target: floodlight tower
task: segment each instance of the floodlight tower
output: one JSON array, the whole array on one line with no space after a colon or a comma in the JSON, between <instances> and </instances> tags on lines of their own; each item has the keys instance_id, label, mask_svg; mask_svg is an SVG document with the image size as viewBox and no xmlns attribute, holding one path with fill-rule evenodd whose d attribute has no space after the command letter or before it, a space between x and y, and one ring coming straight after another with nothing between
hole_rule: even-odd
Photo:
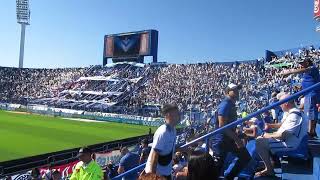
<instances>
[{"instance_id":1,"label":"floodlight tower","mask_svg":"<svg viewBox=\"0 0 320 180\"><path fill-rule=\"evenodd\" d=\"M30 13L29 4L29 0L16 0L16 9L17 19L17 23L21 24L21 32L20 47L19 64L19 68L23 68L24 51L25 35L26 26L29 25L30 25Z\"/></svg>"}]
</instances>

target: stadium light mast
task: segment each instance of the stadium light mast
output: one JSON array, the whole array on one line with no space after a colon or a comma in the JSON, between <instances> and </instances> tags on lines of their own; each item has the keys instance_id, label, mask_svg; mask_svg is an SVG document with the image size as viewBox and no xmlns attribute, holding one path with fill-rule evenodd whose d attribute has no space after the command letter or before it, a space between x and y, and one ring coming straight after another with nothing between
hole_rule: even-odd
<instances>
[{"instance_id":1,"label":"stadium light mast","mask_svg":"<svg viewBox=\"0 0 320 180\"><path fill-rule=\"evenodd\" d=\"M30 13L29 4L29 0L16 0L16 7L17 23L21 24L21 34L20 45L19 64L19 68L23 68L24 53L25 35L26 26L29 25L30 25Z\"/></svg>"}]
</instances>

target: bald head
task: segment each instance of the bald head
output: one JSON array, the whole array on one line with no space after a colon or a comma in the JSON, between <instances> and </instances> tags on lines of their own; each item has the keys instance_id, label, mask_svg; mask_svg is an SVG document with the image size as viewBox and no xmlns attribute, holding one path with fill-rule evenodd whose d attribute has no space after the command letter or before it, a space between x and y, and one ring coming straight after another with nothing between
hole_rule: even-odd
<instances>
[{"instance_id":1,"label":"bald head","mask_svg":"<svg viewBox=\"0 0 320 180\"><path fill-rule=\"evenodd\" d=\"M288 95L290 94L283 92L278 94L279 100L282 100L290 96Z\"/></svg>"},{"instance_id":2,"label":"bald head","mask_svg":"<svg viewBox=\"0 0 320 180\"><path fill-rule=\"evenodd\" d=\"M295 107L295 104L293 100L291 100L287 102L282 104L283 105L280 105L282 109L282 110L286 112ZM289 97L291 95L288 93L284 93L280 95L279 99L280 101L285 99Z\"/></svg>"}]
</instances>

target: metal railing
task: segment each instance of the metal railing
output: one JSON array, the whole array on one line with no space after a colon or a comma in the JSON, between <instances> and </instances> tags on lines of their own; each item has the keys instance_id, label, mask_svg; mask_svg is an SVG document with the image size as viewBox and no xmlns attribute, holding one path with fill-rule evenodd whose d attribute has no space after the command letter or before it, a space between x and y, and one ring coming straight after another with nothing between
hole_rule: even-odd
<instances>
[{"instance_id":1,"label":"metal railing","mask_svg":"<svg viewBox=\"0 0 320 180\"><path fill-rule=\"evenodd\" d=\"M207 134L193 140L181 146L180 147L180 148L184 148L199 141L205 140L206 142L206 147L208 152L209 148L209 139L210 137L227 129L235 127L243 122L248 120L274 108L275 107L279 106L282 104L298 98L302 95L304 95L316 89L320 89L320 82L310 87L291 95L290 96L286 98L261 109L255 112L250 114L244 118L240 118L233 122L213 131ZM121 179L123 177L127 175L132 173L137 172L145 167L146 163L144 163L132 169L113 178L113 180Z\"/></svg>"}]
</instances>

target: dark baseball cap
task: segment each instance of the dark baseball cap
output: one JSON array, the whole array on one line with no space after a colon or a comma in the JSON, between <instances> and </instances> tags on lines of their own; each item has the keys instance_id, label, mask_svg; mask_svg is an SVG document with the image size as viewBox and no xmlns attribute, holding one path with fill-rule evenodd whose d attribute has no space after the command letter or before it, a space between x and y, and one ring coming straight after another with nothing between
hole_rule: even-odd
<instances>
[{"instance_id":1,"label":"dark baseball cap","mask_svg":"<svg viewBox=\"0 0 320 180\"><path fill-rule=\"evenodd\" d=\"M80 149L77 156L78 157L84 154L92 154L93 153L91 149L88 147L84 147L80 148Z\"/></svg>"}]
</instances>

